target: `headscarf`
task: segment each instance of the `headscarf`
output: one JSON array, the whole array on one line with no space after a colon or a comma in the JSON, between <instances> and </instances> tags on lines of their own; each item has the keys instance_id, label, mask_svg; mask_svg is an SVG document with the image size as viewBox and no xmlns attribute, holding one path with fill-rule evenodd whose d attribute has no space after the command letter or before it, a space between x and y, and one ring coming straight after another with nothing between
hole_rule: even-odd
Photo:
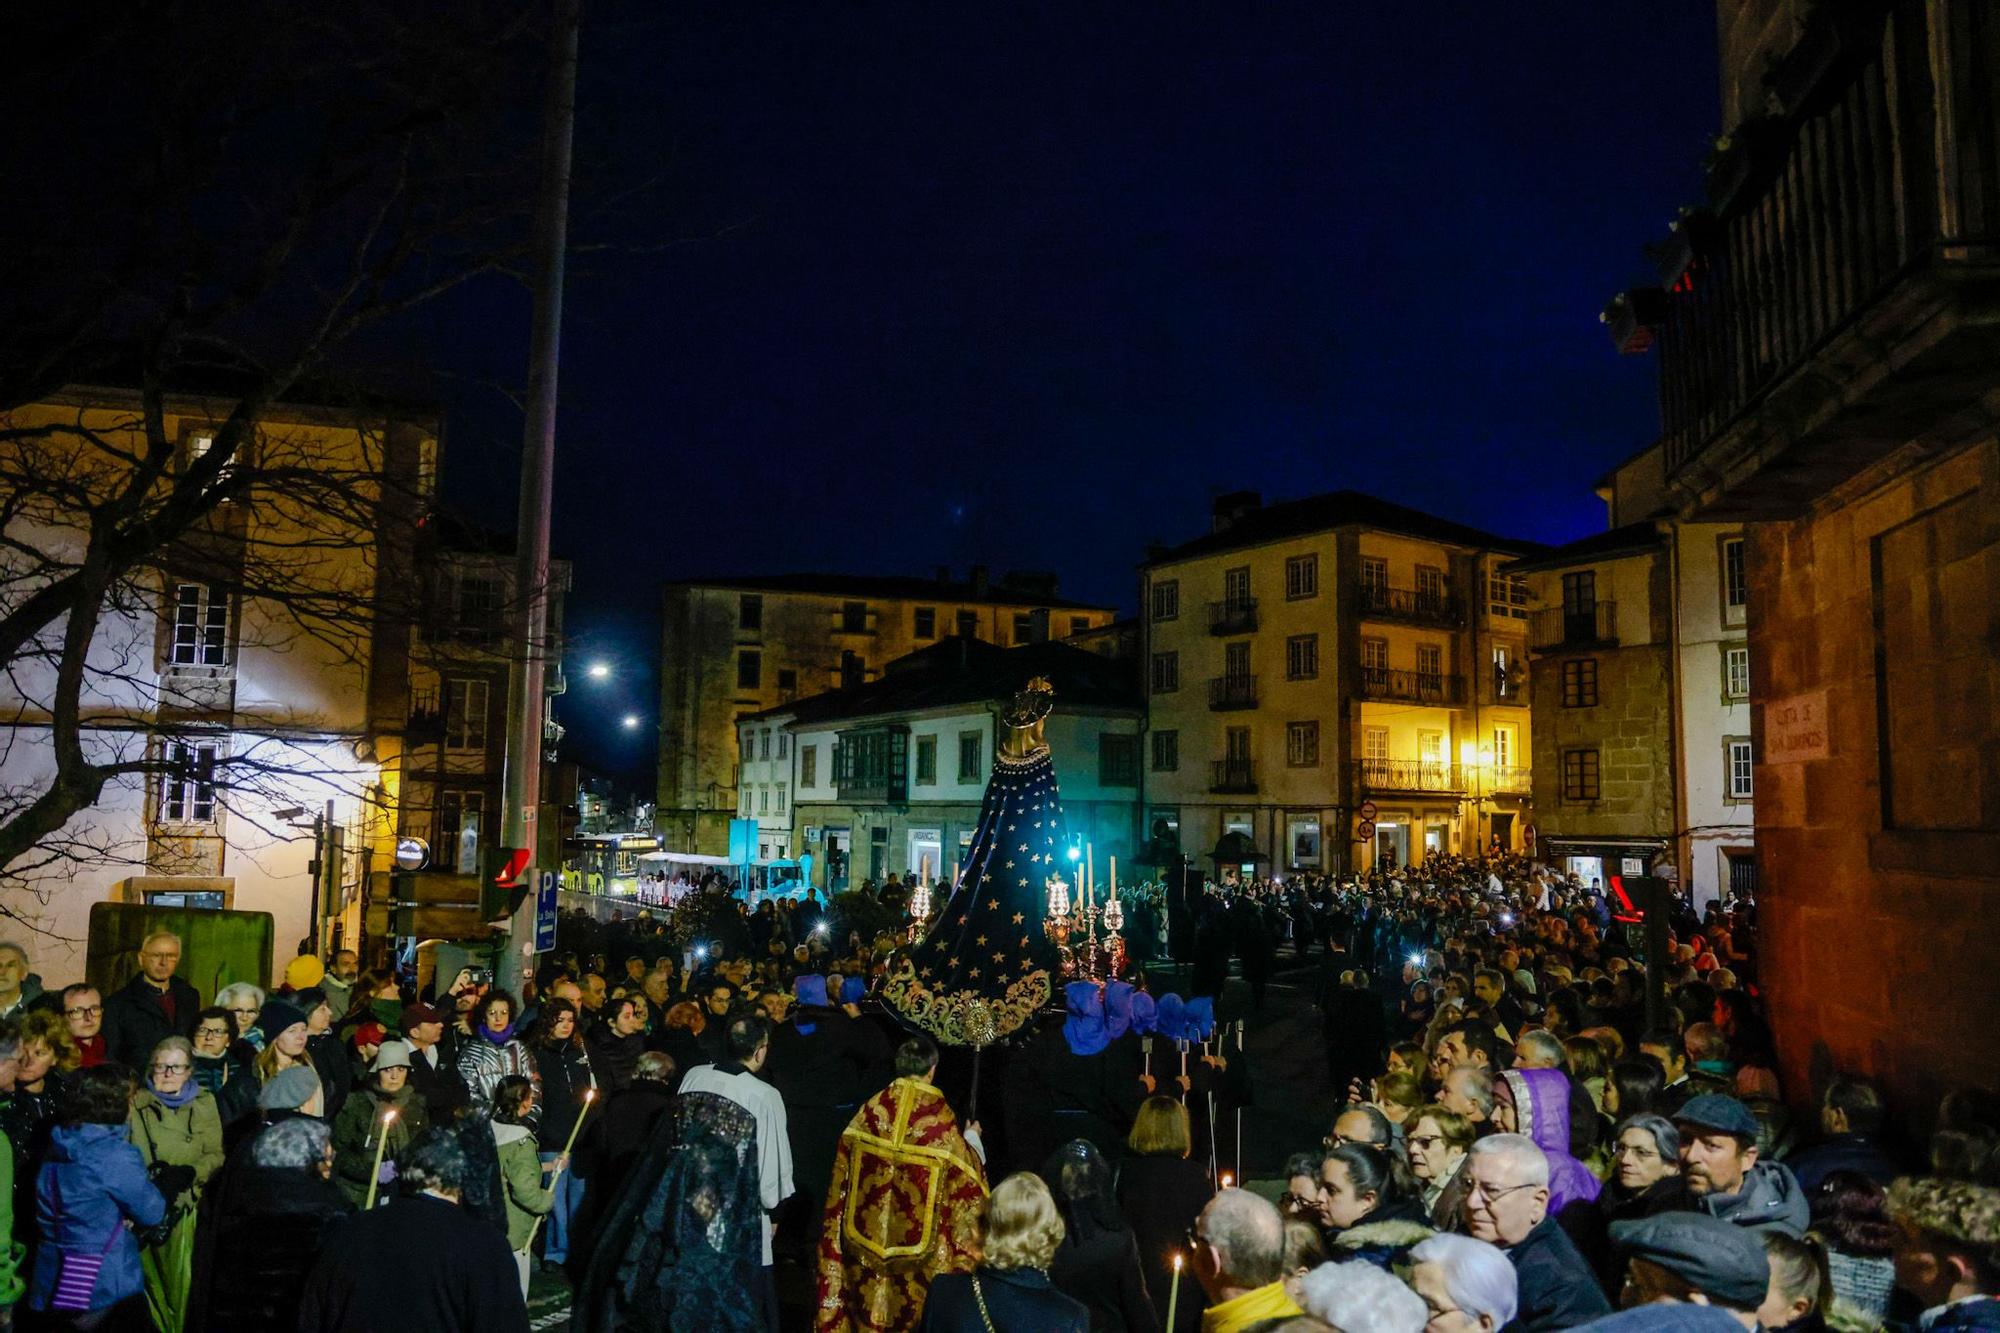
<instances>
[{"instance_id":1,"label":"headscarf","mask_svg":"<svg viewBox=\"0 0 2000 1333\"><path fill-rule=\"evenodd\" d=\"M843 977L840 988L840 1003L844 1005L849 1004L859 1004L866 994L867 986L863 978L850 975Z\"/></svg>"},{"instance_id":2,"label":"headscarf","mask_svg":"<svg viewBox=\"0 0 2000 1333\"><path fill-rule=\"evenodd\" d=\"M1178 994L1170 993L1157 1000L1157 1030L1162 1036L1175 1041L1187 1039L1186 1003Z\"/></svg>"},{"instance_id":3,"label":"headscarf","mask_svg":"<svg viewBox=\"0 0 2000 1333\"><path fill-rule=\"evenodd\" d=\"M1603 1185L1570 1151L1570 1077L1560 1069L1503 1070L1501 1077L1510 1086L1516 1110L1517 1132L1531 1138L1543 1151L1549 1162L1549 1215L1556 1216L1570 1203L1593 1201Z\"/></svg>"},{"instance_id":4,"label":"headscarf","mask_svg":"<svg viewBox=\"0 0 2000 1333\"><path fill-rule=\"evenodd\" d=\"M1113 979L1104 987L1104 1006L1106 1031L1109 1039L1115 1041L1123 1036L1134 1027L1134 1007L1135 989L1130 983Z\"/></svg>"},{"instance_id":5,"label":"headscarf","mask_svg":"<svg viewBox=\"0 0 2000 1333\"><path fill-rule=\"evenodd\" d=\"M809 974L796 977L794 984L795 997L799 1005L826 1008L829 1004L826 977L815 974ZM818 1026L817 1022L805 1022L801 1014L794 1022L795 1030L802 1035L810 1035Z\"/></svg>"},{"instance_id":6,"label":"headscarf","mask_svg":"<svg viewBox=\"0 0 2000 1333\"><path fill-rule=\"evenodd\" d=\"M1188 999L1185 1006L1187 1037L1191 1040L1203 1040L1212 1035L1215 1029L1214 998L1205 996Z\"/></svg>"},{"instance_id":7,"label":"headscarf","mask_svg":"<svg viewBox=\"0 0 2000 1333\"><path fill-rule=\"evenodd\" d=\"M1063 1035L1072 1053L1078 1056L1091 1056L1102 1052L1108 1044L1103 996L1096 984L1088 981L1075 981L1065 987L1064 996L1067 1015L1063 1028Z\"/></svg>"},{"instance_id":8,"label":"headscarf","mask_svg":"<svg viewBox=\"0 0 2000 1333\"><path fill-rule=\"evenodd\" d=\"M1158 1030L1158 1006L1154 998L1147 992L1136 990L1130 998L1131 1029L1142 1036L1150 1035Z\"/></svg>"}]
</instances>

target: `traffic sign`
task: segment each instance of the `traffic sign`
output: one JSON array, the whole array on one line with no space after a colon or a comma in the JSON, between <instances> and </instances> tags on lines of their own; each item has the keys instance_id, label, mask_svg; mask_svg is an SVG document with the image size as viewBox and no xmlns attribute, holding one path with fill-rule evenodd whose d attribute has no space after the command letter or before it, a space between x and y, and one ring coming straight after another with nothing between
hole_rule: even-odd
<instances>
[{"instance_id":1,"label":"traffic sign","mask_svg":"<svg viewBox=\"0 0 2000 1333\"><path fill-rule=\"evenodd\" d=\"M1358 813L1362 821L1373 822L1377 813L1377 808L1373 800L1365 800L1358 809Z\"/></svg>"},{"instance_id":2,"label":"traffic sign","mask_svg":"<svg viewBox=\"0 0 2000 1333\"><path fill-rule=\"evenodd\" d=\"M535 946L536 952L547 952L555 949L558 909L558 877L554 871L546 870L541 873L537 892Z\"/></svg>"},{"instance_id":3,"label":"traffic sign","mask_svg":"<svg viewBox=\"0 0 2000 1333\"><path fill-rule=\"evenodd\" d=\"M1372 839L1376 831L1376 825L1372 820L1364 819L1360 824L1357 831L1359 837L1363 840Z\"/></svg>"}]
</instances>

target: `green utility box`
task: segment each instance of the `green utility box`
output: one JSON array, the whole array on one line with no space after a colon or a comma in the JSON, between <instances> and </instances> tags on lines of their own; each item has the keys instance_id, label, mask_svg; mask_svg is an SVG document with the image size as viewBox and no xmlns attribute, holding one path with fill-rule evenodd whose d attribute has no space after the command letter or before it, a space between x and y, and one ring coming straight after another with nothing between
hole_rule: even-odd
<instances>
[{"instance_id":1,"label":"green utility box","mask_svg":"<svg viewBox=\"0 0 2000 1333\"><path fill-rule=\"evenodd\" d=\"M205 1003L211 1002L221 987L243 980L269 990L275 923L270 913L98 902L90 910L86 965L87 979L107 997L138 973L138 953L144 938L157 931L170 931L182 940L182 956L177 974L196 988Z\"/></svg>"}]
</instances>

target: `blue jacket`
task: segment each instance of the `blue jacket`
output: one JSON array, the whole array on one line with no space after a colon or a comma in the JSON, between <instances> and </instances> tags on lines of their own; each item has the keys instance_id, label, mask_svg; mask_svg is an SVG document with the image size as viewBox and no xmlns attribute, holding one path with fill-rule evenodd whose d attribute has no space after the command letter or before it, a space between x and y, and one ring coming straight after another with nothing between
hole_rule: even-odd
<instances>
[{"instance_id":1,"label":"blue jacket","mask_svg":"<svg viewBox=\"0 0 2000 1333\"><path fill-rule=\"evenodd\" d=\"M29 1298L31 1309L47 1310L57 1284L63 1253L104 1257L93 1294L91 1309L104 1309L143 1291L138 1244L125 1220L147 1228L164 1219L166 1202L151 1182L139 1151L129 1143L125 1124L58 1125L52 1132L49 1154L37 1180L37 1212L44 1241L37 1251Z\"/></svg>"}]
</instances>

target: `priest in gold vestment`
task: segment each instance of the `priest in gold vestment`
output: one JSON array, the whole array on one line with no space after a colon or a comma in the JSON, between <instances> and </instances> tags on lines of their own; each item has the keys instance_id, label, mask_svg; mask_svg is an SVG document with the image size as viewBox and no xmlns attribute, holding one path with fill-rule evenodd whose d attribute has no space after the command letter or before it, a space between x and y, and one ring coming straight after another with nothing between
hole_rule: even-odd
<instances>
[{"instance_id":1,"label":"priest in gold vestment","mask_svg":"<svg viewBox=\"0 0 2000 1333\"><path fill-rule=\"evenodd\" d=\"M939 1273L970 1271L977 1265L982 1213L988 1191L974 1124L962 1136L953 1112L933 1084L937 1049L927 1037L915 1034L901 1045L896 1056L897 1077L886 1090L864 1103L842 1135L827 1200L817 1258L815 1333L902 1333L919 1328L930 1280Z\"/></svg>"}]
</instances>

